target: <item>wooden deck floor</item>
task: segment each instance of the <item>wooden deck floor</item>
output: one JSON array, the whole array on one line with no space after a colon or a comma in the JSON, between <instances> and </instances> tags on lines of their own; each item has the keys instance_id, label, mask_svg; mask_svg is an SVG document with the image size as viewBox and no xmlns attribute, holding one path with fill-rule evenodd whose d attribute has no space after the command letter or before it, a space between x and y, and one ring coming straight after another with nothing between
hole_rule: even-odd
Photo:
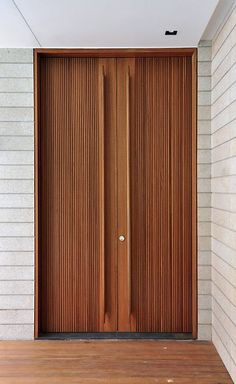
<instances>
[{"instance_id":1,"label":"wooden deck floor","mask_svg":"<svg viewBox=\"0 0 236 384\"><path fill-rule=\"evenodd\" d=\"M14 342L0 342L0 384L72 384L76 383L113 384L123 384L176 383L223 384L232 382L213 345L207 342L145 341L136 340L130 341L125 340L105 341L36 341Z\"/></svg>"}]
</instances>

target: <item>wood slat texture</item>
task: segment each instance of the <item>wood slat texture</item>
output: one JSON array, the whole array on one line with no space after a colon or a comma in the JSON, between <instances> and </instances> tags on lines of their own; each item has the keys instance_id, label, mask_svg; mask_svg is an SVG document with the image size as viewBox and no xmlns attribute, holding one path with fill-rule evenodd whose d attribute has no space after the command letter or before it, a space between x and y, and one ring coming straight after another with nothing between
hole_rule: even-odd
<instances>
[{"instance_id":1,"label":"wood slat texture","mask_svg":"<svg viewBox=\"0 0 236 384\"><path fill-rule=\"evenodd\" d=\"M39 217L37 243L38 286L39 332L144 332L191 333L196 336L196 257L195 205L195 149L195 109L192 105L195 99L194 74L195 57L178 52L150 57L102 58L73 56L71 51L68 57L54 57L54 53L47 55L40 51L40 58L36 68L39 87L37 94L39 110L37 114L39 127L37 132L38 164L36 171L38 191L37 210ZM117 240L121 234L125 236L124 243Z\"/></svg>"},{"instance_id":2,"label":"wood slat texture","mask_svg":"<svg viewBox=\"0 0 236 384\"><path fill-rule=\"evenodd\" d=\"M167 58L135 58L135 69L132 69L130 97L130 134L123 137L129 137L130 208L126 203L126 209L130 211L130 218L131 228L128 242L130 242L130 262L131 286L131 305L130 330L138 332L192 332L192 182L192 128L191 103L192 97L191 80L192 62L190 57L171 57ZM126 62L120 60L120 72L124 73L134 67L133 60L126 59ZM121 110L125 108L126 98L121 99ZM122 130L123 120L117 128ZM122 306L127 307L128 303L124 301Z\"/></svg>"},{"instance_id":3,"label":"wood slat texture","mask_svg":"<svg viewBox=\"0 0 236 384\"><path fill-rule=\"evenodd\" d=\"M0 342L0 384L66 384L70 383L103 384L146 384L157 383L162 384L167 383L190 384L229 384L233 383L213 345L207 342L170 342L148 341L141 341L58 341Z\"/></svg>"},{"instance_id":4,"label":"wood slat texture","mask_svg":"<svg viewBox=\"0 0 236 384\"><path fill-rule=\"evenodd\" d=\"M40 114L40 233L41 275L40 284L41 306L40 332L75 332L100 331L104 330L104 311L107 310L107 328L116 330L116 286L112 279L116 267L111 257L106 264L106 253L115 255L114 242L114 226L116 222L115 197L113 190L115 183L115 158L114 149L110 142L114 143L115 125L109 123L115 119L114 96L114 89L110 89L111 77L115 75L115 62L89 58L42 58L40 64L40 81L41 87ZM108 91L110 96L106 107L106 95ZM104 273L110 278L104 280Z\"/></svg>"}]
</instances>

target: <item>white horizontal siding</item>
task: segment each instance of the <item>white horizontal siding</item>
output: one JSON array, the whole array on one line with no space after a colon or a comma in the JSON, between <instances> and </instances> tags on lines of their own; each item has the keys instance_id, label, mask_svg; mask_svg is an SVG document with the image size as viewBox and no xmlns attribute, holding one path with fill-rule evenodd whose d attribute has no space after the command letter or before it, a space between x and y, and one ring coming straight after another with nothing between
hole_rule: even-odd
<instances>
[{"instance_id":1,"label":"white horizontal siding","mask_svg":"<svg viewBox=\"0 0 236 384\"><path fill-rule=\"evenodd\" d=\"M25 63L32 64L32 58L33 58L31 49L26 49L18 48L14 49L2 48L0 50L0 63L14 63L18 64L21 63Z\"/></svg>"},{"instance_id":2,"label":"white horizontal siding","mask_svg":"<svg viewBox=\"0 0 236 384\"><path fill-rule=\"evenodd\" d=\"M3 325L8 325L13 324L17 325L28 324L32 324L34 320L32 310L3 310L5 311L0 310L0 324Z\"/></svg>"},{"instance_id":3,"label":"white horizontal siding","mask_svg":"<svg viewBox=\"0 0 236 384\"><path fill-rule=\"evenodd\" d=\"M20 340L24 339L25 340L29 339L31 340L33 336L34 332L34 327L32 317L31 318L30 324L21 323L17 324L11 324L10 322L7 324L0 324L0 339L9 340ZM32 309L31 312L33 312ZM8 311L5 312L8 313Z\"/></svg>"},{"instance_id":4,"label":"white horizontal siding","mask_svg":"<svg viewBox=\"0 0 236 384\"><path fill-rule=\"evenodd\" d=\"M210 152L211 144L211 42L201 41L198 50L198 128L197 147L198 151L197 155L198 193L198 339L211 339L211 150Z\"/></svg>"},{"instance_id":5,"label":"white horizontal siding","mask_svg":"<svg viewBox=\"0 0 236 384\"><path fill-rule=\"evenodd\" d=\"M5 251L1 251L0 254L0 266L33 266L34 264L34 253L31 251L13 251L9 252Z\"/></svg>"},{"instance_id":6,"label":"white horizontal siding","mask_svg":"<svg viewBox=\"0 0 236 384\"><path fill-rule=\"evenodd\" d=\"M31 78L22 78L18 77L20 78L0 78L0 88L1 92L22 92L28 94L29 92L33 92L33 79Z\"/></svg>"},{"instance_id":7,"label":"white horizontal siding","mask_svg":"<svg viewBox=\"0 0 236 384\"><path fill-rule=\"evenodd\" d=\"M12 194L23 193L33 193L34 191L34 184L33 180L14 180L4 179L0 179L0 193L9 194L14 193Z\"/></svg>"},{"instance_id":8,"label":"white horizontal siding","mask_svg":"<svg viewBox=\"0 0 236 384\"><path fill-rule=\"evenodd\" d=\"M212 180L211 184L212 198L212 296L212 339L234 381L236 381L236 269L236 9L234 8L229 17L213 41L212 48L212 105L211 109L212 117L211 127L212 139L212 165L211 170Z\"/></svg>"},{"instance_id":9,"label":"white horizontal siding","mask_svg":"<svg viewBox=\"0 0 236 384\"><path fill-rule=\"evenodd\" d=\"M24 208L33 208L34 206L34 197L33 193L17 194L12 193L10 194L0 194L0 208L5 208L7 209L8 207L21 209Z\"/></svg>"},{"instance_id":10,"label":"white horizontal siding","mask_svg":"<svg viewBox=\"0 0 236 384\"><path fill-rule=\"evenodd\" d=\"M0 49L0 339L32 339L33 335L34 273L34 203L33 194L34 190L33 171L34 146L33 99L33 60L32 49Z\"/></svg>"},{"instance_id":11,"label":"white horizontal siding","mask_svg":"<svg viewBox=\"0 0 236 384\"><path fill-rule=\"evenodd\" d=\"M4 136L33 136L34 130L34 126L33 122L0 122L0 133L1 137Z\"/></svg>"},{"instance_id":12,"label":"white horizontal siding","mask_svg":"<svg viewBox=\"0 0 236 384\"><path fill-rule=\"evenodd\" d=\"M33 76L33 68L32 63L4 63L0 62L0 77L3 78L32 78Z\"/></svg>"}]
</instances>

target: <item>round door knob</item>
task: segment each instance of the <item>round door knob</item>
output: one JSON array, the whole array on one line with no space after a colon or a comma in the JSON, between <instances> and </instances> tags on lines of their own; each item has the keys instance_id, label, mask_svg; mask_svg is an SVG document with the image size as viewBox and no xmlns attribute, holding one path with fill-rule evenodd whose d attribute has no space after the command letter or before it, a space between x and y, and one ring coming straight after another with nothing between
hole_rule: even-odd
<instances>
[{"instance_id":1,"label":"round door knob","mask_svg":"<svg viewBox=\"0 0 236 384\"><path fill-rule=\"evenodd\" d=\"M124 242L125 240L125 236L124 235L120 235L119 237L119 241Z\"/></svg>"}]
</instances>

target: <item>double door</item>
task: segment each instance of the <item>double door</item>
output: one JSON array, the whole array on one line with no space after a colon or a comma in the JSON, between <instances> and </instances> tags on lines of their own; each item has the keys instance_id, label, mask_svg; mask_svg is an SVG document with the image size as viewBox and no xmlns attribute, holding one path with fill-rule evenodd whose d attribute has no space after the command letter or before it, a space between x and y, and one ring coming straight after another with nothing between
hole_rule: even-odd
<instances>
[{"instance_id":1,"label":"double door","mask_svg":"<svg viewBox=\"0 0 236 384\"><path fill-rule=\"evenodd\" d=\"M38 296L39 333L82 333L117 332L194 334L195 314L195 287L194 198L194 156L193 139L194 135L193 118L193 68L191 56L133 57L129 58L63 57L42 55L38 63L39 101L38 156L39 209L38 236Z\"/></svg>"}]
</instances>

